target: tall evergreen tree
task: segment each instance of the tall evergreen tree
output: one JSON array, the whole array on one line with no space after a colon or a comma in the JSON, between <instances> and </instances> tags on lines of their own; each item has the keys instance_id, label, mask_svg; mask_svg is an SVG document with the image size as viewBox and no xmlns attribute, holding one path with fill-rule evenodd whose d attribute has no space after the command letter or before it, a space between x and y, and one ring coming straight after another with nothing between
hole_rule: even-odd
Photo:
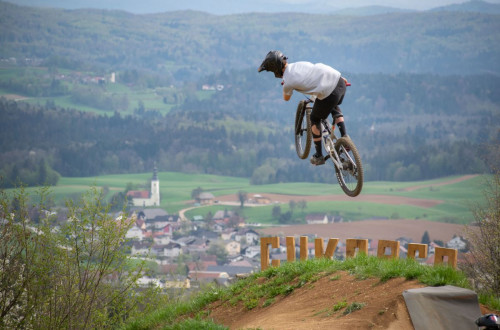
<instances>
[{"instance_id":1,"label":"tall evergreen tree","mask_svg":"<svg viewBox=\"0 0 500 330\"><path fill-rule=\"evenodd\" d=\"M429 244L430 242L430 237L428 231L426 230L423 235L421 241L422 244Z\"/></svg>"}]
</instances>

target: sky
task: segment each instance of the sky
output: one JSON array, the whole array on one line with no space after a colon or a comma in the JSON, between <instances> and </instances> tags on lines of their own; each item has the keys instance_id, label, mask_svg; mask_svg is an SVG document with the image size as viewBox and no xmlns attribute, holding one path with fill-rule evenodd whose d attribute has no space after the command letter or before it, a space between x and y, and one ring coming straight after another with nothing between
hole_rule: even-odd
<instances>
[{"instance_id":1,"label":"sky","mask_svg":"<svg viewBox=\"0 0 500 330\"><path fill-rule=\"evenodd\" d=\"M462 0L341 0L143 0L139 1L135 0L4 0L12 3L29 6L63 8L68 9L86 8L117 9L139 14L191 9L203 11L215 14L229 14L251 12L279 12L294 11L316 13L330 13L340 9L353 8L367 6L384 6L403 9L418 10L426 10L438 7L466 2ZM500 4L500 0L487 0L487 2Z\"/></svg>"},{"instance_id":2,"label":"sky","mask_svg":"<svg viewBox=\"0 0 500 330\"><path fill-rule=\"evenodd\" d=\"M462 3L468 1L460 0L374 0L352 0L348 1L340 0L325 0L320 2L328 4L328 6L340 8L351 8L367 6L373 6L373 5L416 10L424 10L454 4ZM277 0L280 2L291 4L310 4L317 3L317 0ZM500 3L500 0L489 0L486 2L495 3Z\"/></svg>"}]
</instances>

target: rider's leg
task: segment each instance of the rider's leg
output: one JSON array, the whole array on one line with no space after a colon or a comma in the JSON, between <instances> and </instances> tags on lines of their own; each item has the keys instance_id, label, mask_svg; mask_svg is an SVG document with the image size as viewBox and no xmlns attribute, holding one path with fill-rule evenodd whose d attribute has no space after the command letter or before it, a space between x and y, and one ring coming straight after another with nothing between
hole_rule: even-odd
<instances>
[{"instance_id":1,"label":"rider's leg","mask_svg":"<svg viewBox=\"0 0 500 330\"><path fill-rule=\"evenodd\" d=\"M323 100L319 100L317 99L314 104L310 116L313 139L315 145L316 153L315 155L318 157L322 155L321 129L321 120L327 118L330 112L330 106L327 101Z\"/></svg>"},{"instance_id":2,"label":"rider's leg","mask_svg":"<svg viewBox=\"0 0 500 330\"><path fill-rule=\"evenodd\" d=\"M338 127L340 131L342 137L344 137L346 135L347 135L345 126L344 119L343 115L340 113L340 115L334 115L335 121L335 123ZM338 110L340 111L340 109L337 105Z\"/></svg>"},{"instance_id":3,"label":"rider's leg","mask_svg":"<svg viewBox=\"0 0 500 330\"><path fill-rule=\"evenodd\" d=\"M312 125L312 134L316 152L311 158L310 160L311 164L316 165L321 165L325 163L325 160L322 154L322 145L321 138L322 140L320 129L320 123L315 123L313 124Z\"/></svg>"},{"instance_id":4,"label":"rider's leg","mask_svg":"<svg viewBox=\"0 0 500 330\"><path fill-rule=\"evenodd\" d=\"M316 123L314 123L311 128L312 128L312 134L316 152L316 155L322 155L322 145L321 138L320 125Z\"/></svg>"},{"instance_id":5,"label":"rider's leg","mask_svg":"<svg viewBox=\"0 0 500 330\"><path fill-rule=\"evenodd\" d=\"M345 79L340 79L338 84L332 93L336 99L335 105L333 107L332 112L332 116L335 120L334 122L339 128L342 137L346 136L346 130L343 115L341 110L339 106L342 102L345 95L346 89Z\"/></svg>"},{"instance_id":6,"label":"rider's leg","mask_svg":"<svg viewBox=\"0 0 500 330\"><path fill-rule=\"evenodd\" d=\"M325 163L324 157L323 157L322 153L321 130L320 132L321 124L320 125L321 120L322 119L317 117L317 111L315 112L313 107L313 110L310 117L312 126L312 134L316 152L311 158L310 160L311 164L316 165L321 165Z\"/></svg>"}]
</instances>

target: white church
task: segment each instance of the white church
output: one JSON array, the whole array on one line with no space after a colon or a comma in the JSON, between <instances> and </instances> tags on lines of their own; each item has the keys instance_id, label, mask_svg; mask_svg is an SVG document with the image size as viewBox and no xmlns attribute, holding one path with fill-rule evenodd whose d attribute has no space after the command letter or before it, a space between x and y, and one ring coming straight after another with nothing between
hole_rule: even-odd
<instances>
[{"instance_id":1,"label":"white church","mask_svg":"<svg viewBox=\"0 0 500 330\"><path fill-rule=\"evenodd\" d=\"M127 197L130 196L131 198L131 203L135 206L141 207L156 206L160 206L160 200L159 181L157 173L157 169L155 165L153 175L151 182L151 187L150 191L145 190L139 191L141 190L127 191Z\"/></svg>"}]
</instances>

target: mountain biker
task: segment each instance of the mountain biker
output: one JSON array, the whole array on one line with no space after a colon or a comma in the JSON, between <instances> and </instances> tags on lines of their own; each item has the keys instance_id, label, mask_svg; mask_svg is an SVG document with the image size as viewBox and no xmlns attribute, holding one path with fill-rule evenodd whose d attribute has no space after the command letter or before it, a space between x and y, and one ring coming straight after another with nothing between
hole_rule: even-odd
<instances>
[{"instance_id":1,"label":"mountain biker","mask_svg":"<svg viewBox=\"0 0 500 330\"><path fill-rule=\"evenodd\" d=\"M342 77L340 72L329 66L321 63L314 64L309 62L302 61L293 63L288 63L287 58L281 51L273 50L268 53L258 69L258 73L264 70L273 72L276 78L282 78L283 92L283 97L285 101L289 101L294 90L308 95L312 95L316 97L310 117L312 125L312 134L315 146L316 152L309 161L314 165L321 165L325 163L322 151L320 124L321 119L326 119L330 113L338 126L342 137L346 136L346 130L343 115L339 106L342 102L346 91L346 79Z\"/></svg>"}]
</instances>

